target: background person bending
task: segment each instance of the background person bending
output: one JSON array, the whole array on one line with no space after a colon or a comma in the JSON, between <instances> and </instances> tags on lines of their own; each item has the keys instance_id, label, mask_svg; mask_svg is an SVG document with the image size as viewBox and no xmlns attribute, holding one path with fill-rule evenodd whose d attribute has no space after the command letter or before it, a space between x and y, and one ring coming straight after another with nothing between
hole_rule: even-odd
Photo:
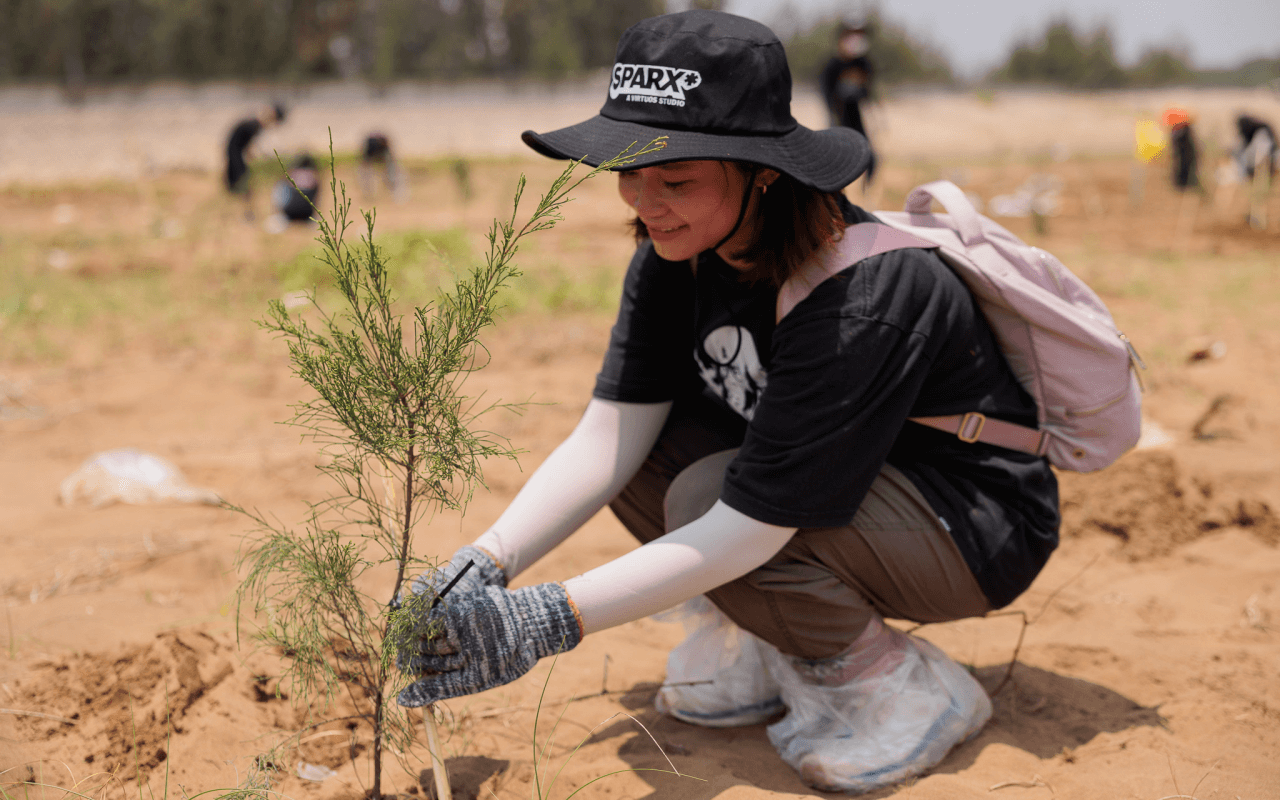
<instances>
[{"instance_id":1,"label":"background person bending","mask_svg":"<svg viewBox=\"0 0 1280 800\"><path fill-rule=\"evenodd\" d=\"M1256 171L1260 166L1268 171L1269 175L1274 175L1277 158L1277 142L1274 130L1266 121L1247 114L1239 114L1236 120L1237 131L1239 136L1239 144L1236 150L1237 161L1243 174L1249 179L1253 179Z\"/></svg>"},{"instance_id":2,"label":"background person bending","mask_svg":"<svg viewBox=\"0 0 1280 800\"><path fill-rule=\"evenodd\" d=\"M249 170L246 156L255 138L263 131L283 121L286 115L286 110L282 105L276 104L263 107L256 116L241 120L233 128L228 137L225 151L226 157L224 176L225 185L228 191L243 198L245 203L246 216L252 219L252 214Z\"/></svg>"},{"instance_id":3,"label":"background person bending","mask_svg":"<svg viewBox=\"0 0 1280 800\"><path fill-rule=\"evenodd\" d=\"M1248 222L1255 230L1265 230L1267 226L1267 205L1280 153L1274 129L1265 121L1247 114L1240 114L1236 120L1240 141L1236 154L1238 167L1249 183L1249 205Z\"/></svg>"},{"instance_id":4,"label":"background person bending","mask_svg":"<svg viewBox=\"0 0 1280 800\"><path fill-rule=\"evenodd\" d=\"M389 138L386 134L375 131L366 136L361 151L361 158L358 174L362 193L369 198L377 196L379 183L383 184L395 200L403 201L407 194L407 183L401 166L395 157Z\"/></svg>"}]
</instances>

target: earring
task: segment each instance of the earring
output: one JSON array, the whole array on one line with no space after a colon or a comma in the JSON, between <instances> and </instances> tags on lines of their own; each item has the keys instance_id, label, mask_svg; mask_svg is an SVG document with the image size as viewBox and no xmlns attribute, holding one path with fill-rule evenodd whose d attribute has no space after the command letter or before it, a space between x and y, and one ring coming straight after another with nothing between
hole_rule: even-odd
<instances>
[{"instance_id":1,"label":"earring","mask_svg":"<svg viewBox=\"0 0 1280 800\"><path fill-rule=\"evenodd\" d=\"M767 194L767 191L769 187L769 184L762 184L761 187L762 195Z\"/></svg>"}]
</instances>

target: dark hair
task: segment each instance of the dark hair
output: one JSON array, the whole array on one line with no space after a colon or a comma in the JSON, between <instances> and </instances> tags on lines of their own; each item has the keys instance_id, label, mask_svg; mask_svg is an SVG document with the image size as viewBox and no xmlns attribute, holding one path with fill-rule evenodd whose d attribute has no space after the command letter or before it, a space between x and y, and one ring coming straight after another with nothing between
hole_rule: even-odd
<instances>
[{"instance_id":1,"label":"dark hair","mask_svg":"<svg viewBox=\"0 0 1280 800\"><path fill-rule=\"evenodd\" d=\"M786 174L781 174L759 198L757 217L760 221L760 229L755 239L732 257L750 262L752 266L742 274L745 279L754 282L763 280L777 289L822 246L838 240L845 226L836 193L823 192L800 183ZM630 225L638 244L649 237L647 228L637 215ZM760 168L738 162L729 162L750 181Z\"/></svg>"}]
</instances>

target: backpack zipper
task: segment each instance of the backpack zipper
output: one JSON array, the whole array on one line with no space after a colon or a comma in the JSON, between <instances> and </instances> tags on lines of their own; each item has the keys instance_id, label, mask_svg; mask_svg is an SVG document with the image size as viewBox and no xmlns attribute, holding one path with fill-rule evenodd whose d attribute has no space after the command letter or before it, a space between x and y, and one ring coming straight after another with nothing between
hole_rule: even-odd
<instances>
[{"instance_id":1,"label":"backpack zipper","mask_svg":"<svg viewBox=\"0 0 1280 800\"><path fill-rule=\"evenodd\" d=\"M1130 363L1134 373L1138 380L1140 391L1145 392L1145 386L1142 380L1140 370L1147 370L1147 366L1126 334L1117 330L1117 334L1124 343L1128 351Z\"/></svg>"}]
</instances>

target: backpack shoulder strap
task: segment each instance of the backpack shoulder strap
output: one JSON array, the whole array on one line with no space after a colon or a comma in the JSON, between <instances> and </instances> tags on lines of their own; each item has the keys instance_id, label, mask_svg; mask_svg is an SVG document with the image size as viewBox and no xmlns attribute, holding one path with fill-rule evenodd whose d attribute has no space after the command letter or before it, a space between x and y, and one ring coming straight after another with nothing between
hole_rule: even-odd
<instances>
[{"instance_id":1,"label":"backpack shoulder strap","mask_svg":"<svg viewBox=\"0 0 1280 800\"><path fill-rule=\"evenodd\" d=\"M821 283L841 271L869 257L895 250L913 248L935 248L939 245L881 223L869 222L847 226L839 240L821 249L782 285L778 294L776 308L776 321L779 322Z\"/></svg>"},{"instance_id":2,"label":"backpack shoulder strap","mask_svg":"<svg viewBox=\"0 0 1280 800\"><path fill-rule=\"evenodd\" d=\"M779 290L776 307L776 321L779 322L821 283L832 276L869 257L896 250L912 248L937 249L938 244L882 223L869 222L847 226L840 240L822 250L787 280ZM953 434L966 443L977 441L1038 456L1044 456L1049 443L1048 432L988 417L978 412L964 414L908 418L912 422ZM959 206L961 201L972 210L963 194L957 199L948 194L945 186L930 184L925 191L918 190L912 194L920 205L938 194L952 205Z\"/></svg>"},{"instance_id":3,"label":"backpack shoulder strap","mask_svg":"<svg viewBox=\"0 0 1280 800\"><path fill-rule=\"evenodd\" d=\"M909 417L908 421L953 434L963 442L970 443L977 441L1037 456L1045 456L1049 443L1049 433L1045 430L1027 427L990 417L978 412L969 412L964 414L924 417Z\"/></svg>"},{"instance_id":4,"label":"backpack shoulder strap","mask_svg":"<svg viewBox=\"0 0 1280 800\"><path fill-rule=\"evenodd\" d=\"M960 238L963 245L967 247L983 239L981 217L971 202L961 189L951 181L941 180L919 186L912 190L904 204L905 212L912 215L929 215L932 200L937 200L950 215L952 224Z\"/></svg>"}]
</instances>

